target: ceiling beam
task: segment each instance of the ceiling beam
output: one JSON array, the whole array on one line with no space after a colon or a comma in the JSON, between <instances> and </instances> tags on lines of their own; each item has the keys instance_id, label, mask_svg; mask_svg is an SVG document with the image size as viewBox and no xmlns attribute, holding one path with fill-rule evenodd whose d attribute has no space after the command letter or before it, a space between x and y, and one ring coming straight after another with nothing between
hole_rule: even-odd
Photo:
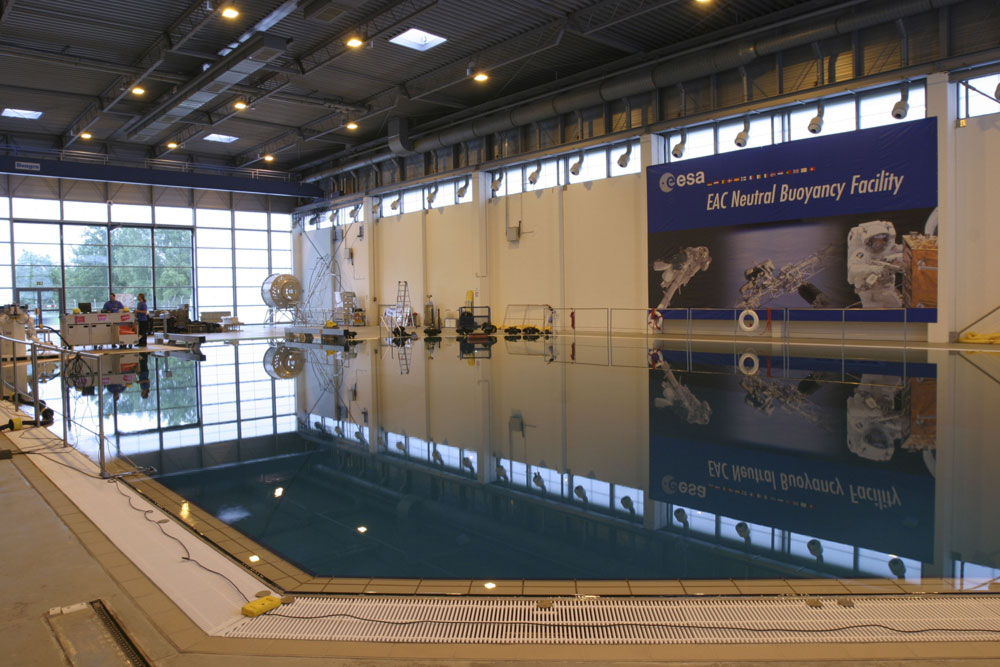
<instances>
[{"instance_id":1,"label":"ceiling beam","mask_svg":"<svg viewBox=\"0 0 1000 667\"><path fill-rule=\"evenodd\" d=\"M346 40L353 35L359 33L362 38L369 42L382 37L404 24L409 23L438 4L438 0L400 0L400 1L360 22L357 27L341 34L305 55L298 57L297 61L302 74L308 75L328 65L351 51L346 45Z\"/></svg>"},{"instance_id":2,"label":"ceiling beam","mask_svg":"<svg viewBox=\"0 0 1000 667\"><path fill-rule=\"evenodd\" d=\"M238 97L232 97L206 115L210 118L209 129L193 124L183 126L174 132L171 139L180 148L187 142L200 138L210 130L241 112L235 106L236 101L243 99ZM275 95L291 83L288 76L282 75L278 77L268 77L261 85L271 88L249 101L243 100L246 104L251 105L269 98ZM161 157L176 149L171 149L164 145L154 149L157 157ZM218 114L215 119L211 119L213 114ZM283 128L287 131L289 127Z\"/></svg>"},{"instance_id":3,"label":"ceiling beam","mask_svg":"<svg viewBox=\"0 0 1000 667\"><path fill-rule=\"evenodd\" d=\"M0 48L0 56L30 59L52 64L119 75L135 75L139 70L134 67L88 58L41 50L23 46L14 46L3 44ZM316 96L282 92L274 96L275 100L289 103L302 104L355 113L366 112L367 107L347 102L340 98ZM187 83L189 76L158 71L148 76L147 79L175 85ZM233 92L241 94L248 99L254 99L270 91L263 88L245 84L236 84L229 89Z\"/></svg>"},{"instance_id":4,"label":"ceiling beam","mask_svg":"<svg viewBox=\"0 0 1000 667\"><path fill-rule=\"evenodd\" d=\"M418 101L467 80L469 63L473 61L478 69L493 70L521 61L558 46L564 33L571 26L580 34L588 37L603 29L656 9L660 9L679 0L604 0L596 5L564 16L485 49L470 53L429 73L414 78L402 84L408 99ZM366 103L372 111L354 120L362 120L389 112L397 106L399 85L368 98ZM294 144L274 146L281 143L281 137L275 137L268 145L272 153L292 148ZM246 152L239 157L252 162L258 158L254 153ZM310 141L310 136L299 139L289 136L289 142Z\"/></svg>"},{"instance_id":5,"label":"ceiling beam","mask_svg":"<svg viewBox=\"0 0 1000 667\"><path fill-rule=\"evenodd\" d=\"M359 21L357 30L363 32L369 40L380 37L417 17L437 5L438 0L400 0L390 6ZM354 30L336 35L311 51L295 59L298 74L307 76L330 64L350 51L345 44L348 37L354 34ZM279 72L264 77L255 85L264 90L262 94L243 100L251 105L268 97L289 84L288 76ZM310 124L286 132L244 153L240 159L256 162L260 156L271 152L260 148L280 142L284 138L303 138L310 135ZM193 124L177 130L171 140L181 146L187 141L198 139L206 130ZM341 128L345 119L343 113L364 113L368 108L355 105L342 105L336 127ZM237 114L234 109L212 123L213 127ZM156 149L157 155L164 155L175 149L169 149L164 146ZM352 74L374 80L380 80L364 73L351 72ZM313 122L322 123L332 116L327 115ZM350 146L356 141L344 141ZM290 3L286 2L282 7L286 7Z\"/></svg>"},{"instance_id":6,"label":"ceiling beam","mask_svg":"<svg viewBox=\"0 0 1000 667\"><path fill-rule=\"evenodd\" d=\"M74 143L80 134L98 121L102 114L110 109L136 86L156 70L170 50L179 47L189 39L211 19L222 6L221 2L217 7L204 0L199 0L189 6L185 11L135 62L133 66L140 72L132 77L125 75L119 76L108 86L100 96L100 101L91 104L74 120L64 134L64 144L67 148Z\"/></svg>"}]
</instances>

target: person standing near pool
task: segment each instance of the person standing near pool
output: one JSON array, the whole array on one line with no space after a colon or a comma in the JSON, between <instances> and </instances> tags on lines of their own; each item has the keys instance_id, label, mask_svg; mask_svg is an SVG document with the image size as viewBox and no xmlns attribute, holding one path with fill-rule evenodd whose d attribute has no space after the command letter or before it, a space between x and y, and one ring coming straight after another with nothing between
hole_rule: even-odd
<instances>
[{"instance_id":1,"label":"person standing near pool","mask_svg":"<svg viewBox=\"0 0 1000 667\"><path fill-rule=\"evenodd\" d=\"M137 293L136 318L138 325L139 341L137 346L144 347L147 345L147 338L150 327L150 322L148 312L148 305L144 293Z\"/></svg>"}]
</instances>

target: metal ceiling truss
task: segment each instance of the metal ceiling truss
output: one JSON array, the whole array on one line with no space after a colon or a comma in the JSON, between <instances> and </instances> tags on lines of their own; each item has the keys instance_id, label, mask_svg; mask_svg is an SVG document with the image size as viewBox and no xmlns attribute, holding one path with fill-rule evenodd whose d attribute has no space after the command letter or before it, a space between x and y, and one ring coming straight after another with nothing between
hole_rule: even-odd
<instances>
[{"instance_id":1,"label":"metal ceiling truss","mask_svg":"<svg viewBox=\"0 0 1000 667\"><path fill-rule=\"evenodd\" d=\"M485 49L469 53L435 70L375 95L366 102L372 111L363 116L355 117L356 122L393 111L401 99L427 102L455 108L454 101L431 96L468 79L470 66L487 71L494 70L532 57L559 45L569 25L573 25L580 34L593 34L634 17L674 3L679 0L606 0L596 6L567 15ZM241 154L235 162L243 168L254 163L267 153L272 155L293 149L300 143L313 140L344 127L347 117L340 115L320 119L301 128L301 134L285 133ZM299 59L303 72L307 74L333 61L346 50L330 46L316 51L309 57ZM437 0L407 1L394 6L393 10L403 11L405 5L425 5L421 8L410 7L414 14L422 13L436 4ZM369 40L392 31L396 26L408 22L411 16L390 22L375 35L367 34ZM392 16L391 11L382 17ZM605 15L598 19L601 12Z\"/></svg>"},{"instance_id":2,"label":"metal ceiling truss","mask_svg":"<svg viewBox=\"0 0 1000 667\"><path fill-rule=\"evenodd\" d=\"M402 0L377 13L360 21L356 29L341 34L308 53L296 58L296 62L302 75L308 75L331 63L351 51L344 46L347 38L358 34L366 43L382 37L396 30L401 26L409 23L438 4L438 0Z\"/></svg>"},{"instance_id":3,"label":"metal ceiling truss","mask_svg":"<svg viewBox=\"0 0 1000 667\"><path fill-rule=\"evenodd\" d=\"M197 0L139 57L132 66L139 71L135 76L121 75L100 95L99 100L89 105L74 121L64 135L64 146L69 147L81 134L95 123L103 113L109 110L160 66L169 52L180 47L210 20L220 9L205 0Z\"/></svg>"},{"instance_id":4,"label":"metal ceiling truss","mask_svg":"<svg viewBox=\"0 0 1000 667\"><path fill-rule=\"evenodd\" d=\"M162 157L179 148L183 147L186 142L200 138L213 128L242 112L234 105L241 101L251 108L254 104L267 99L278 93L292 83L287 75L268 75L255 86L261 90L267 91L260 95L250 98L238 95L232 96L214 109L206 113L208 121L208 127L190 122L190 118L185 119L189 123L171 133L170 140L177 144L176 148L169 148L165 145L158 147L153 151L156 157Z\"/></svg>"},{"instance_id":5,"label":"metal ceiling truss","mask_svg":"<svg viewBox=\"0 0 1000 667\"><path fill-rule=\"evenodd\" d=\"M307 76L328 65L350 51L344 45L347 38L357 32L369 40L381 37L397 29L437 5L438 0L402 0L388 8L361 20L357 31L352 30L325 41L323 45L296 59L296 67L300 74ZM291 137L302 139L318 138L343 126L343 122L329 123L332 118L344 119L346 113L364 113L368 108L357 105L328 105L341 113L325 116L310 124L283 134L244 153L237 161L251 165L264 155L279 152L285 147L282 140ZM250 105L268 98L288 86L291 82L287 74L271 72L253 84L265 93L247 99L234 97L214 111L224 110L223 115L212 121L212 126L218 125L240 112L232 105L239 99ZM182 146L184 142L196 139L206 132L206 128L188 125L173 133L171 140ZM156 150L157 157L161 157L174 149L164 147ZM322 131L310 127L315 123L327 126ZM346 139L341 143L352 145L355 141Z\"/></svg>"},{"instance_id":6,"label":"metal ceiling truss","mask_svg":"<svg viewBox=\"0 0 1000 667\"><path fill-rule=\"evenodd\" d=\"M134 75L139 73L138 68L85 57L74 56L20 46L0 45L0 55L23 58L95 71L119 75L124 74ZM281 92L273 97L279 101L361 113L367 108L346 102L340 98L327 97ZM145 78L178 86L191 80L188 76L157 71ZM239 84L232 86L229 90L251 99L264 95L267 91L251 85Z\"/></svg>"}]
</instances>

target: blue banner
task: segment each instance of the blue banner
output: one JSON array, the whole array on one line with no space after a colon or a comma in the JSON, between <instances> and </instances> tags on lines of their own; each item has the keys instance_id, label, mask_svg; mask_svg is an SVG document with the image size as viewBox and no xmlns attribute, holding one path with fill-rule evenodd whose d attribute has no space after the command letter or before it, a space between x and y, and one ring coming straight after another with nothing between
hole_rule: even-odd
<instances>
[{"instance_id":1,"label":"blue banner","mask_svg":"<svg viewBox=\"0 0 1000 667\"><path fill-rule=\"evenodd\" d=\"M789 309L789 319L824 321L928 322L937 320L937 147L935 118L648 167L647 177L649 278L648 306L661 311L673 308L719 309L727 319L743 309L769 311Z\"/></svg>"},{"instance_id":2,"label":"blue banner","mask_svg":"<svg viewBox=\"0 0 1000 667\"><path fill-rule=\"evenodd\" d=\"M937 142L936 119L930 118L901 124L735 152L648 167L647 190L650 233L665 231L750 223L759 223L908 209L932 208L937 205Z\"/></svg>"}]
</instances>

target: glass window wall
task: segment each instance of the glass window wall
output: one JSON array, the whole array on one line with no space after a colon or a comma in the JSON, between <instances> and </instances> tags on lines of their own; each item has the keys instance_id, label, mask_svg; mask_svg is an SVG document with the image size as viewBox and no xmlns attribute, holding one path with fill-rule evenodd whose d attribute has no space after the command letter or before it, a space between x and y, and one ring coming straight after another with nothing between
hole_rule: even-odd
<instances>
[{"instance_id":1,"label":"glass window wall","mask_svg":"<svg viewBox=\"0 0 1000 667\"><path fill-rule=\"evenodd\" d=\"M260 296L260 286L271 272L291 273L291 215L256 211L240 211L50 200L0 196L0 302L13 303L16 288L62 287L67 310L85 302L98 309L112 291L122 296L125 304L133 307L136 293L144 292L152 308L174 308L188 303L196 317L201 311L229 311L246 323L264 322L268 314Z\"/></svg>"}]
</instances>

